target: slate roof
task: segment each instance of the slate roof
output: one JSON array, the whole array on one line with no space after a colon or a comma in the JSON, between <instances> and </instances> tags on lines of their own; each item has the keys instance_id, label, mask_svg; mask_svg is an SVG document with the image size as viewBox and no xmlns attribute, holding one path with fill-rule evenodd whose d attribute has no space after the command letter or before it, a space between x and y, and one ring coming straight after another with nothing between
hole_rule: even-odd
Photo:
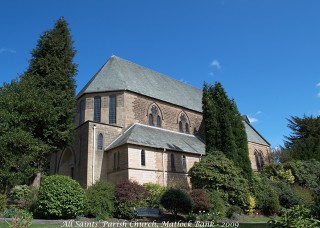
<instances>
[{"instance_id":1,"label":"slate roof","mask_svg":"<svg viewBox=\"0 0 320 228\"><path fill-rule=\"evenodd\" d=\"M125 90L134 92L180 106L196 111L202 112L202 91L196 88L152 70L115 56L111 56L109 60L105 64L78 94L77 97L79 97L86 93Z\"/></svg>"},{"instance_id":2,"label":"slate roof","mask_svg":"<svg viewBox=\"0 0 320 228\"><path fill-rule=\"evenodd\" d=\"M253 142L259 144L267 146L270 146L270 143L261 136L258 132L249 122L245 121L244 122L245 128L247 135L247 139L249 142Z\"/></svg>"},{"instance_id":3,"label":"slate roof","mask_svg":"<svg viewBox=\"0 0 320 228\"><path fill-rule=\"evenodd\" d=\"M196 88L152 70L113 55L77 95L78 98L87 93L118 91L126 90L134 92L157 99L192 110L202 113L202 91ZM149 140L150 136L139 131L142 127L136 127L139 125L135 125L127 134L128 138L122 137L116 142L119 144L124 144L118 141L121 140L127 140L138 143L152 143L163 148L167 141L172 143L172 145L179 145L184 151L190 145L182 145L181 142L176 142L170 141L170 137L164 135L161 129L149 129L147 130L158 134L162 133L161 137L157 137L157 140L163 140L162 142L154 140ZM270 145L250 124L246 115L244 119L248 141L264 145ZM169 133L176 139L181 138L186 139L186 137L179 136ZM190 148L186 151L193 152Z\"/></svg>"},{"instance_id":4,"label":"slate roof","mask_svg":"<svg viewBox=\"0 0 320 228\"><path fill-rule=\"evenodd\" d=\"M139 124L134 124L120 136L109 145L106 149L107 150L126 144L132 144L151 147L156 148L164 148L170 150L191 153L201 154L205 154L205 144L200 139L193 135L176 132L160 128Z\"/></svg>"}]
</instances>

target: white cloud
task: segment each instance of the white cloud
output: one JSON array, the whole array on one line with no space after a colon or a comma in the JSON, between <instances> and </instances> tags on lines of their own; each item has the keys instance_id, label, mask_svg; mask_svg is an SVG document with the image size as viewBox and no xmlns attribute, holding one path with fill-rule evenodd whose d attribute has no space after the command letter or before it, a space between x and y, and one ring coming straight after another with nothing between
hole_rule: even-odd
<instances>
[{"instance_id":1,"label":"white cloud","mask_svg":"<svg viewBox=\"0 0 320 228\"><path fill-rule=\"evenodd\" d=\"M0 54L3 53L7 52L13 54L17 53L16 52L15 50L6 48L0 48Z\"/></svg>"},{"instance_id":2,"label":"white cloud","mask_svg":"<svg viewBox=\"0 0 320 228\"><path fill-rule=\"evenodd\" d=\"M185 84L189 84L189 82L183 78L182 78L178 81L185 83Z\"/></svg>"},{"instance_id":3,"label":"white cloud","mask_svg":"<svg viewBox=\"0 0 320 228\"><path fill-rule=\"evenodd\" d=\"M250 122L250 123L254 123L260 121L256 118L247 116L249 117L248 118Z\"/></svg>"},{"instance_id":4,"label":"white cloud","mask_svg":"<svg viewBox=\"0 0 320 228\"><path fill-rule=\"evenodd\" d=\"M315 85L318 87L320 87L320 82Z\"/></svg>"},{"instance_id":5,"label":"white cloud","mask_svg":"<svg viewBox=\"0 0 320 228\"><path fill-rule=\"evenodd\" d=\"M209 72L210 77L211 76L214 76L214 73L213 72Z\"/></svg>"},{"instance_id":6,"label":"white cloud","mask_svg":"<svg viewBox=\"0 0 320 228\"><path fill-rule=\"evenodd\" d=\"M320 97L320 92L316 95L319 97Z\"/></svg>"},{"instance_id":7,"label":"white cloud","mask_svg":"<svg viewBox=\"0 0 320 228\"><path fill-rule=\"evenodd\" d=\"M262 114L262 111L258 111L257 110L256 115Z\"/></svg>"},{"instance_id":8,"label":"white cloud","mask_svg":"<svg viewBox=\"0 0 320 228\"><path fill-rule=\"evenodd\" d=\"M215 59L215 60L212 61L210 65L217 68L217 69L221 69L221 65L219 61Z\"/></svg>"}]
</instances>

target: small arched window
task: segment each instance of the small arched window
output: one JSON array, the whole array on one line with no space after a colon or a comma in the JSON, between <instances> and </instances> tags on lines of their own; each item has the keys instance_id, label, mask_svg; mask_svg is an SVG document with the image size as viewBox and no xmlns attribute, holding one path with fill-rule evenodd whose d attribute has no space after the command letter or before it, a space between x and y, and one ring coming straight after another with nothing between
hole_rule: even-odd
<instances>
[{"instance_id":1,"label":"small arched window","mask_svg":"<svg viewBox=\"0 0 320 228\"><path fill-rule=\"evenodd\" d=\"M262 166L261 162L261 158L260 153L256 150L255 149L254 153L256 164L257 169L258 171L261 170Z\"/></svg>"},{"instance_id":2,"label":"small arched window","mask_svg":"<svg viewBox=\"0 0 320 228\"><path fill-rule=\"evenodd\" d=\"M161 118L158 114L157 119L157 127L161 127Z\"/></svg>"},{"instance_id":3,"label":"small arched window","mask_svg":"<svg viewBox=\"0 0 320 228\"><path fill-rule=\"evenodd\" d=\"M183 172L186 172L187 168L186 165L186 157L184 154L182 157L182 166Z\"/></svg>"},{"instance_id":4,"label":"small arched window","mask_svg":"<svg viewBox=\"0 0 320 228\"><path fill-rule=\"evenodd\" d=\"M188 123L185 123L185 133L189 134L190 133L189 128L189 127Z\"/></svg>"},{"instance_id":5,"label":"small arched window","mask_svg":"<svg viewBox=\"0 0 320 228\"><path fill-rule=\"evenodd\" d=\"M150 126L154 126L153 116L150 112L149 116L149 120L148 121Z\"/></svg>"},{"instance_id":6,"label":"small arched window","mask_svg":"<svg viewBox=\"0 0 320 228\"><path fill-rule=\"evenodd\" d=\"M146 165L145 158L145 150L141 150L141 166L145 166Z\"/></svg>"},{"instance_id":7,"label":"small arched window","mask_svg":"<svg viewBox=\"0 0 320 228\"><path fill-rule=\"evenodd\" d=\"M98 136L97 143L97 149L99 150L103 150L103 136L101 132Z\"/></svg>"},{"instance_id":8,"label":"small arched window","mask_svg":"<svg viewBox=\"0 0 320 228\"><path fill-rule=\"evenodd\" d=\"M259 153L260 161L261 169L263 167L265 162L264 161L264 156L262 151L260 149Z\"/></svg>"},{"instance_id":9,"label":"small arched window","mask_svg":"<svg viewBox=\"0 0 320 228\"><path fill-rule=\"evenodd\" d=\"M179 121L179 131L183 133L184 132L183 129L183 125L181 121Z\"/></svg>"},{"instance_id":10,"label":"small arched window","mask_svg":"<svg viewBox=\"0 0 320 228\"><path fill-rule=\"evenodd\" d=\"M170 157L170 165L171 171L176 171L175 164L175 157L173 153L172 153Z\"/></svg>"}]
</instances>

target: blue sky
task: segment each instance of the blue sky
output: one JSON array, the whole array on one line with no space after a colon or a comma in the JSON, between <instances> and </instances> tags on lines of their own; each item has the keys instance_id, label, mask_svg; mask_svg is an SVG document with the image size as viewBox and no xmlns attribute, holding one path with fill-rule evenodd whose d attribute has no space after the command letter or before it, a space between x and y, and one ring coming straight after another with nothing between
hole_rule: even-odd
<instances>
[{"instance_id":1,"label":"blue sky","mask_svg":"<svg viewBox=\"0 0 320 228\"><path fill-rule=\"evenodd\" d=\"M1 0L0 5L0 83L9 82L20 74L27 68L31 50L35 47L42 32L52 28L56 20L62 16L68 21L74 41L74 47L78 51L74 61L78 64L77 91L93 76L112 54L152 69L201 89L204 81L212 84L216 81L220 81L230 97L235 99L241 113L249 115L255 128L274 146L283 145L284 135L291 133L287 127L287 119L291 116L320 115L320 1L314 0L190 0L106 0L102 1L60 0L51 1L35 0Z\"/></svg>"}]
</instances>

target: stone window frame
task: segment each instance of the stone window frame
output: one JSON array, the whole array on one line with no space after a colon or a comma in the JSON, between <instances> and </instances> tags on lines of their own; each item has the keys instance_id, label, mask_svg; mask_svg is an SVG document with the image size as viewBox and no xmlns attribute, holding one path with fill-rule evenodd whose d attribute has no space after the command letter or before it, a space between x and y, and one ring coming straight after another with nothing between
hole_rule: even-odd
<instances>
[{"instance_id":1,"label":"stone window frame","mask_svg":"<svg viewBox=\"0 0 320 228\"><path fill-rule=\"evenodd\" d=\"M101 133L99 133L97 139L97 150L99 150L99 151L103 150L103 134Z\"/></svg>"},{"instance_id":2,"label":"stone window frame","mask_svg":"<svg viewBox=\"0 0 320 228\"><path fill-rule=\"evenodd\" d=\"M264 165L265 163L264 159L264 155L262 151L260 150L254 149L254 153L256 164L257 170L260 171Z\"/></svg>"},{"instance_id":3,"label":"stone window frame","mask_svg":"<svg viewBox=\"0 0 320 228\"><path fill-rule=\"evenodd\" d=\"M159 105L154 102L150 104L147 110L147 122L149 126L153 126L161 128L162 127L163 119L163 115L162 111L159 106Z\"/></svg>"},{"instance_id":4,"label":"stone window frame","mask_svg":"<svg viewBox=\"0 0 320 228\"><path fill-rule=\"evenodd\" d=\"M191 126L189 118L187 114L183 111L181 111L178 115L177 121L178 127L179 132L183 133L190 134L190 130Z\"/></svg>"},{"instance_id":5,"label":"stone window frame","mask_svg":"<svg viewBox=\"0 0 320 228\"><path fill-rule=\"evenodd\" d=\"M141 164L140 162L141 166L145 167L146 165L146 153L144 149L142 149L140 153L141 157L140 155L141 160Z\"/></svg>"},{"instance_id":6,"label":"stone window frame","mask_svg":"<svg viewBox=\"0 0 320 228\"><path fill-rule=\"evenodd\" d=\"M99 96L94 96L94 105L93 120L95 122L101 122L101 96L97 95Z\"/></svg>"},{"instance_id":7,"label":"stone window frame","mask_svg":"<svg viewBox=\"0 0 320 228\"><path fill-rule=\"evenodd\" d=\"M109 96L109 124L116 124L117 122L117 95L115 94Z\"/></svg>"},{"instance_id":8,"label":"stone window frame","mask_svg":"<svg viewBox=\"0 0 320 228\"><path fill-rule=\"evenodd\" d=\"M187 170L187 157L184 155L182 155L181 158L181 163L183 172L185 172L186 174Z\"/></svg>"}]
</instances>

